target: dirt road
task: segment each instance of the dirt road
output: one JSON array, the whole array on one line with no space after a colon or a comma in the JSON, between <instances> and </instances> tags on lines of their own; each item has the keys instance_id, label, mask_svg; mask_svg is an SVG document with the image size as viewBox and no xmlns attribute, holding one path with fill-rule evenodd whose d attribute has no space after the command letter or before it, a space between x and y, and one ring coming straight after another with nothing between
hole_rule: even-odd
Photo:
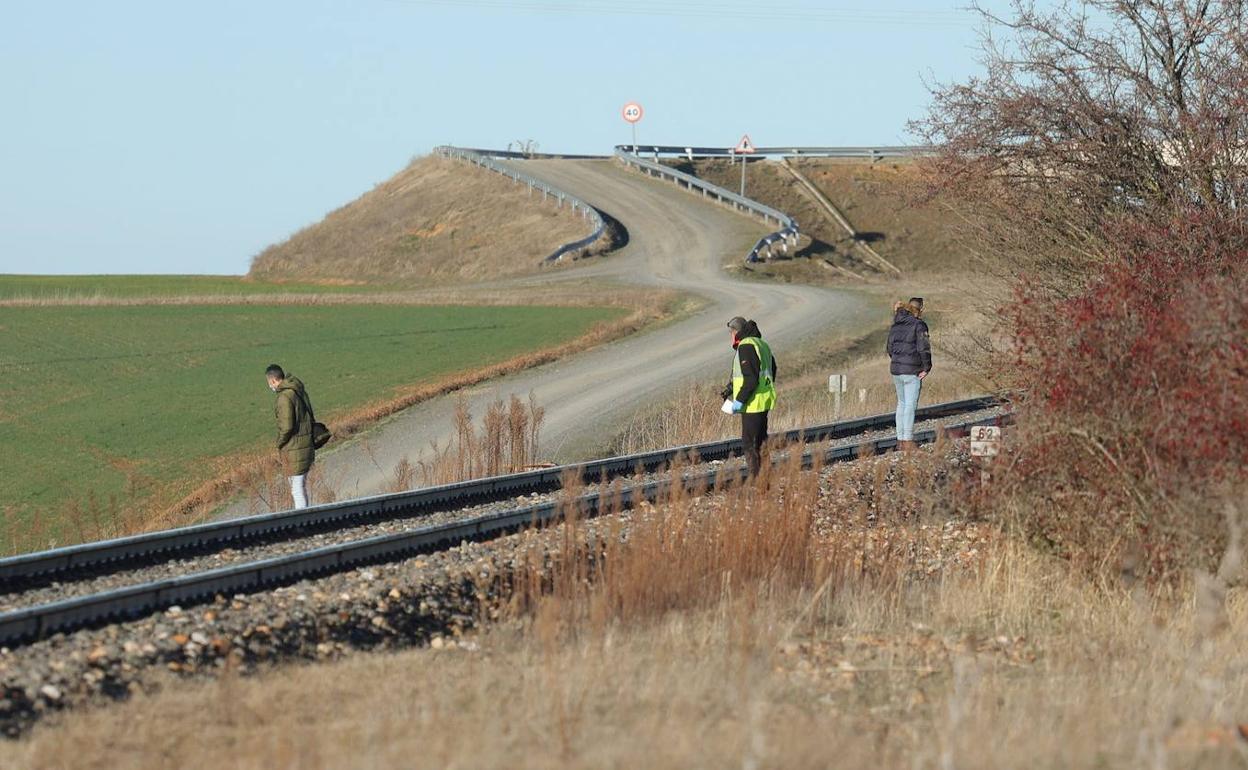
<instances>
[{"instance_id":1,"label":"dirt road","mask_svg":"<svg viewBox=\"0 0 1248 770\"><path fill-rule=\"evenodd\" d=\"M479 418L491 400L534 394L547 413L541 437L543 458L558 462L581 458L599 451L630 415L690 378L706 382L707 398L714 398L728 373L732 358L725 322L735 314L757 319L779 360L781 388L785 348L831 327L860 321L867 310L860 299L848 293L812 287L745 281L733 278L721 268L725 257L740 259L764 230L760 224L670 185L626 170L613 161L516 161L518 167L578 196L622 222L630 237L622 251L583 267L516 283L578 279L588 275L699 294L710 302L705 310L681 322L467 390L473 415ZM415 463L435 440L444 447L454 434L452 424L455 395L418 404L317 459L339 498L383 492L401 457Z\"/></svg>"}]
</instances>

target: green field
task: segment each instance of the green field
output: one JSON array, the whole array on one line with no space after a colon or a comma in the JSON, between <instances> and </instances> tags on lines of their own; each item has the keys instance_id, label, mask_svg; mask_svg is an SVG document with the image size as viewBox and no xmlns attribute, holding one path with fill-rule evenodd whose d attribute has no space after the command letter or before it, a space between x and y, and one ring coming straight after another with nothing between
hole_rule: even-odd
<instances>
[{"instance_id":1,"label":"green field","mask_svg":"<svg viewBox=\"0 0 1248 770\"><path fill-rule=\"evenodd\" d=\"M243 295L287 293L349 293L377 291L380 287L349 286L306 283L276 283L253 280L238 276L132 275L85 275L63 276L0 274L0 301L16 299L146 298L178 296Z\"/></svg>"},{"instance_id":2,"label":"green field","mask_svg":"<svg viewBox=\"0 0 1248 770\"><path fill-rule=\"evenodd\" d=\"M397 389L574 339L598 322L618 317L624 310L595 308L401 306L385 305L305 306L96 306L0 307L0 509L6 513L10 526L37 513L53 535L73 539L73 531L54 519L69 500L93 494L102 501L175 490L188 491L208 474L205 459L240 450L265 448L273 433L272 397L263 380L264 366L275 361L306 381L320 419L395 394Z\"/></svg>"}]
</instances>

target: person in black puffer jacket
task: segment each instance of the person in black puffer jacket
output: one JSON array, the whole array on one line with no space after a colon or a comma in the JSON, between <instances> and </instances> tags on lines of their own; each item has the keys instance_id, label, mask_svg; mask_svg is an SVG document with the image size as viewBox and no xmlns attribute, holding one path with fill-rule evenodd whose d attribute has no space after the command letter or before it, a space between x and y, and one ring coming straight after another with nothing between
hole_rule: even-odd
<instances>
[{"instance_id":1,"label":"person in black puffer jacket","mask_svg":"<svg viewBox=\"0 0 1248 770\"><path fill-rule=\"evenodd\" d=\"M923 311L923 298L913 297L904 303L899 302L894 305L894 319L889 332L886 350L890 358L890 370L897 394L896 429L899 449L908 450L914 449L913 428L915 414L923 381L931 371L932 361L928 326L921 318Z\"/></svg>"}]
</instances>

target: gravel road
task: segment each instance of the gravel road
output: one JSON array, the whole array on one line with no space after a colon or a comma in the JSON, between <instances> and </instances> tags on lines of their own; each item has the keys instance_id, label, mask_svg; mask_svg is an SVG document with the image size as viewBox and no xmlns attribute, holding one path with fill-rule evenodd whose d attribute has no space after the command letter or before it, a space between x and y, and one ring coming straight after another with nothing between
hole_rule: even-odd
<instances>
[{"instance_id":1,"label":"gravel road","mask_svg":"<svg viewBox=\"0 0 1248 770\"><path fill-rule=\"evenodd\" d=\"M704 377L711 393L728 370L731 354L724 325L730 316L755 317L783 363L784 350L833 327L860 323L869 310L856 295L829 289L739 280L722 269L725 257L739 259L765 230L761 224L671 185L626 170L613 161L542 161L515 161L522 169L578 196L619 220L628 229L629 244L604 260L536 279L548 283L591 277L698 294L708 301L706 309L680 322L466 390L472 414L480 416L489 402L515 394L526 399L531 391L547 412L542 434L542 459L562 462L594 455L631 414L681 381ZM400 458L418 462L435 440L444 447L454 434L452 422L455 395L426 401L390 418L372 430L324 454L317 462L340 499L384 491ZM245 503L235 503L225 515L249 513Z\"/></svg>"}]
</instances>

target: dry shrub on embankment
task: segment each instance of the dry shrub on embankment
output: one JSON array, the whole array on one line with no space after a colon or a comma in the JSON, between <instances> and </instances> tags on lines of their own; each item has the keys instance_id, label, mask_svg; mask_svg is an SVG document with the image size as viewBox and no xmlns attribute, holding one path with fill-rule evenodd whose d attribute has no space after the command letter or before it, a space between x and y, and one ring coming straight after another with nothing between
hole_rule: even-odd
<instances>
[{"instance_id":1,"label":"dry shrub on embankment","mask_svg":"<svg viewBox=\"0 0 1248 770\"><path fill-rule=\"evenodd\" d=\"M1081 1L1045 5L1012 1L999 15L983 13L982 76L934 87L931 110L911 128L938 151L924 162L932 195L953 203L964 230L1014 281L1017 299L1000 311L1016 343L998 367L1013 370L1022 408L1017 450L1008 460L1006 505L1036 541L1094 567L1118 567L1159 580L1216 563L1235 522L1227 522L1220 499L1242 495L1248 458L1248 235L1243 210L1248 178L1243 172L1243 137L1248 130L1248 23L1241 3L1191 0L1139 3Z\"/></svg>"},{"instance_id":2,"label":"dry shrub on embankment","mask_svg":"<svg viewBox=\"0 0 1248 770\"><path fill-rule=\"evenodd\" d=\"M487 405L479 433L474 424L465 399L456 404L455 418L455 438L444 448L433 445L428 459L421 460L413 467L404 458L396 471L395 492L412 487L397 483L407 468L413 480L418 472L422 484L427 486L519 472L538 463L541 427L545 416L545 408L539 405L531 393L527 403L513 394L508 402L499 400Z\"/></svg>"},{"instance_id":3,"label":"dry shrub on embankment","mask_svg":"<svg viewBox=\"0 0 1248 770\"><path fill-rule=\"evenodd\" d=\"M471 640L448 640L437 649L353 658L341 662L177 686L38 727L28 741L10 747L14 766L249 767L759 767L1039 767L1241 766L1244 747L1235 724L1248 709L1242 636L1248 629L1246 597L1215 579L1168 601L1103 587L983 523L965 522L948 504L968 482L960 453L943 448L906 459L879 458L808 474L784 466L769 486L672 497L618 521L585 521L516 538L514 550L496 554L495 567L511 567L510 604L515 620Z\"/></svg>"},{"instance_id":4,"label":"dry shrub on embankment","mask_svg":"<svg viewBox=\"0 0 1248 770\"><path fill-rule=\"evenodd\" d=\"M1040 541L1091 564L1121 567L1159 578L1192 567L1210 568L1220 558L1229 531L1221 500L1242 493L1248 461L1248 235L1241 226L1194 213L1160 226L1131 225L1115 229L1110 240L1115 246L1077 290L1060 295L1023 282L1009 311L1016 334L1016 375L1024 392L1022 425L1007 479L1024 527Z\"/></svg>"},{"instance_id":5,"label":"dry shrub on embankment","mask_svg":"<svg viewBox=\"0 0 1248 770\"><path fill-rule=\"evenodd\" d=\"M255 257L249 276L266 280L313 281L341 280L387 284L442 284L535 272L557 247L584 237L592 231L588 221L566 207L560 208L499 174L469 164L438 157L423 157L354 201L328 214L321 222L302 229L283 242L269 247Z\"/></svg>"}]
</instances>

